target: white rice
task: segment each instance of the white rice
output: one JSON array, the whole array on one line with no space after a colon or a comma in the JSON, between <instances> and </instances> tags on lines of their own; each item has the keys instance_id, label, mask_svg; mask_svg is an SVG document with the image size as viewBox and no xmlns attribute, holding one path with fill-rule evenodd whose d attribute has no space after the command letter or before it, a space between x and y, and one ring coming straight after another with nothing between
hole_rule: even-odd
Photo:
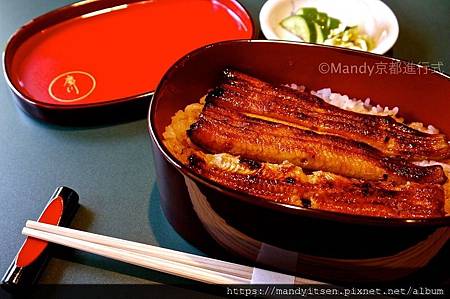
<instances>
[{"instance_id":1,"label":"white rice","mask_svg":"<svg viewBox=\"0 0 450 299\"><path fill-rule=\"evenodd\" d=\"M356 112L377 115L396 116L400 108L396 107L392 109L388 107L384 107L384 108L379 105L374 106L370 104L370 98L366 98L364 101L356 99L351 99L346 95L342 95L338 93L333 93L330 88L326 88L316 91L312 91L312 95L313 94L321 98L325 101L329 103L342 109L348 110Z\"/></svg>"},{"instance_id":2,"label":"white rice","mask_svg":"<svg viewBox=\"0 0 450 299\"><path fill-rule=\"evenodd\" d=\"M330 104L338 107L342 109L355 112L375 115L390 116L400 122L404 122L404 119L398 116L399 111L398 107L391 108L387 106L383 107L379 105L371 105L371 98L366 98L364 101L360 99L350 98L349 96L335 93L329 88L324 88L316 91L311 91L312 94L317 96ZM435 134L440 133L438 129L431 125L425 126L420 122L411 122L408 126L419 131L430 134ZM292 83L285 86L298 90L303 91L305 87Z\"/></svg>"}]
</instances>

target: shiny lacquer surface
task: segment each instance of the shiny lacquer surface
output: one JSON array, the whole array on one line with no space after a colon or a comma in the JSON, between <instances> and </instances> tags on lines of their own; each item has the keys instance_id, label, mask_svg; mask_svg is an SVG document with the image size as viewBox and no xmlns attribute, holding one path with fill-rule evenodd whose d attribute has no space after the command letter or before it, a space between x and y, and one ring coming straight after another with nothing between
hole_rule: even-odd
<instances>
[{"instance_id":1,"label":"shiny lacquer surface","mask_svg":"<svg viewBox=\"0 0 450 299\"><path fill-rule=\"evenodd\" d=\"M152 91L168 67L185 54L198 47L217 41L251 37L253 33L253 25L247 13L237 2L230 0L211 1L207 0L190 0L186 1L166 0L153 0L120 5L84 14L49 27L35 34L23 42L15 52L10 69L10 74L13 85L24 95L34 101L49 104L74 105L98 103L135 96Z\"/></svg>"},{"instance_id":2,"label":"shiny lacquer surface","mask_svg":"<svg viewBox=\"0 0 450 299\"><path fill-rule=\"evenodd\" d=\"M29 265L41 255L41 254L48 245L48 242L39 239L28 237L19 252L17 258L17 266L21 267L25 267ZM63 210L63 200L59 195L47 206L43 214L39 217L38 221L44 223L49 224L58 225L62 216Z\"/></svg>"}]
</instances>

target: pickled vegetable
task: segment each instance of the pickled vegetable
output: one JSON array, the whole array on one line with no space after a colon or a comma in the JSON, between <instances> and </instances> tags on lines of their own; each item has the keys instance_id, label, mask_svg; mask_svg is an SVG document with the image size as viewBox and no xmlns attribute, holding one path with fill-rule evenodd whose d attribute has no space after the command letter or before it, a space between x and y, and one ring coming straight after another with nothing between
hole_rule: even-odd
<instances>
[{"instance_id":1,"label":"pickled vegetable","mask_svg":"<svg viewBox=\"0 0 450 299\"><path fill-rule=\"evenodd\" d=\"M305 42L318 43L335 46L345 47L353 49L368 51L374 48L374 42L369 36L362 34L357 26L344 26L341 21L335 18L328 16L326 13L318 11L315 7L302 7L295 14L284 19L279 23L282 27L300 38Z\"/></svg>"}]
</instances>

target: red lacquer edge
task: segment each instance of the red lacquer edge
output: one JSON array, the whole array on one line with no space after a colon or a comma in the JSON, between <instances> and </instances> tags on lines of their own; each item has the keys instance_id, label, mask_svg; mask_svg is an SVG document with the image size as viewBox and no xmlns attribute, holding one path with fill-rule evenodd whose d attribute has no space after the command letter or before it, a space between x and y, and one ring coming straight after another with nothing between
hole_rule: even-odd
<instances>
[{"instance_id":1,"label":"red lacquer edge","mask_svg":"<svg viewBox=\"0 0 450 299\"><path fill-rule=\"evenodd\" d=\"M107 101L83 104L65 105L46 103L24 95L13 83L10 68L15 51L23 41L39 31L69 19L88 13L110 7L143 1L141 0L87 0L74 3L54 10L29 21L16 31L9 39L2 58L4 76L8 85L14 94L19 105L24 111L39 119L60 124L76 124L74 125L96 124L105 120L119 121L126 120L134 115L141 117L145 117L147 111L142 112L142 106L149 103L150 98L155 91L152 91L123 98L112 99ZM251 27L251 39L257 38L258 32L256 29L255 22L246 8L236 0L226 0L231 2L242 10L247 16L250 21ZM58 111L64 114L65 115L58 115ZM109 115L101 115L105 113ZM94 120L98 116L100 117Z\"/></svg>"}]
</instances>

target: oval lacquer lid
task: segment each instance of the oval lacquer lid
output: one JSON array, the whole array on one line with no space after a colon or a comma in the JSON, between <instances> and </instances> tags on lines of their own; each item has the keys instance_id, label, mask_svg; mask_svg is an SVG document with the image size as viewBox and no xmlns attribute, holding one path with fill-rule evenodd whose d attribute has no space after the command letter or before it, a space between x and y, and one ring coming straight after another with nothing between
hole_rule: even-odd
<instances>
[{"instance_id":1,"label":"oval lacquer lid","mask_svg":"<svg viewBox=\"0 0 450 299\"><path fill-rule=\"evenodd\" d=\"M4 66L6 79L17 97L19 106L32 115L47 121L70 124L80 124L93 123L107 119L111 120L137 116L145 116L149 100L160 79L168 68L177 60L192 50L208 44L224 40L243 39L255 37L254 25L248 12L235 0L151 0L147 1L119 0L96 0L79 2L56 10L35 19L25 25L14 34L7 45L4 55Z\"/></svg>"}]
</instances>

